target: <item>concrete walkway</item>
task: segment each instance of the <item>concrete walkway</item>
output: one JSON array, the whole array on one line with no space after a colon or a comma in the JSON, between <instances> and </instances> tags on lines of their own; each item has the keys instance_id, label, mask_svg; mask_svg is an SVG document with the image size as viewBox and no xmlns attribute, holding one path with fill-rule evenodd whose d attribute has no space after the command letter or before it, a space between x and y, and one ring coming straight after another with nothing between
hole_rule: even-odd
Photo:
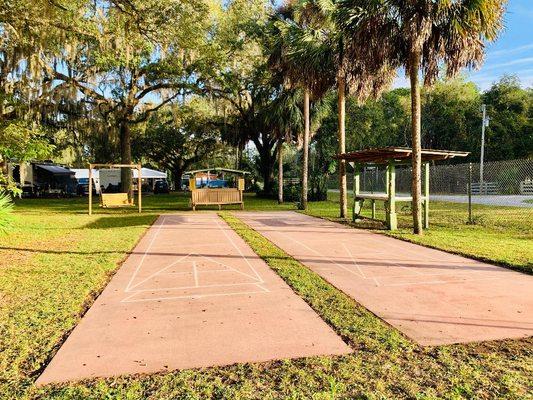
<instances>
[{"instance_id":1,"label":"concrete walkway","mask_svg":"<svg viewBox=\"0 0 533 400\"><path fill-rule=\"evenodd\" d=\"M274 243L374 313L422 345L434 345L508 338L520 338L533 335L533 276L524 274L440 251L427 248L363 230L356 229L293 212L242 212L237 216Z\"/></svg>"},{"instance_id":2,"label":"concrete walkway","mask_svg":"<svg viewBox=\"0 0 533 400\"><path fill-rule=\"evenodd\" d=\"M274 273L228 225L215 214L162 215L147 233L59 350L37 381L37 385L98 377L106 377L124 374L142 373L319 355L349 353L350 349L318 316L315 312Z\"/></svg>"},{"instance_id":3,"label":"concrete walkway","mask_svg":"<svg viewBox=\"0 0 533 400\"><path fill-rule=\"evenodd\" d=\"M472 198L472 203L476 204L494 206L520 207L527 208L533 208L533 196L519 195L474 195ZM468 195L430 195L430 200L458 203L468 203ZM526 210L524 211L531 214L533 210Z\"/></svg>"}]
</instances>

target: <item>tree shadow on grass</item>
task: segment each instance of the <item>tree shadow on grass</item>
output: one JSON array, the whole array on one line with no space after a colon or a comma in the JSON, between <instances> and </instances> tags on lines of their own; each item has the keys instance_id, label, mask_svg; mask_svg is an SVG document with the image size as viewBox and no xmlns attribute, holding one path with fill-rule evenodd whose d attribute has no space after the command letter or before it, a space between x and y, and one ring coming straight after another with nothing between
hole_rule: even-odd
<instances>
[{"instance_id":1,"label":"tree shadow on grass","mask_svg":"<svg viewBox=\"0 0 533 400\"><path fill-rule=\"evenodd\" d=\"M115 216L103 216L82 226L80 229L105 229L142 226L150 226L155 220L157 216L149 214L144 215L142 214L130 215L126 215L122 214Z\"/></svg>"}]
</instances>

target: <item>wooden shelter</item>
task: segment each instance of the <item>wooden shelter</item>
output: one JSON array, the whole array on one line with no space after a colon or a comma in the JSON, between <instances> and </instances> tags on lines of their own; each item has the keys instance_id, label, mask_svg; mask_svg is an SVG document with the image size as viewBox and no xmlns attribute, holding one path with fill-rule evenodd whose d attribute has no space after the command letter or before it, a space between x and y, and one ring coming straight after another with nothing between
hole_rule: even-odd
<instances>
[{"instance_id":1,"label":"wooden shelter","mask_svg":"<svg viewBox=\"0 0 533 400\"><path fill-rule=\"evenodd\" d=\"M243 194L245 186L244 176L250 172L244 171L216 167L218 168L202 169L184 172L190 176L189 183L189 188L191 192L191 205L194 212L198 205L217 205L220 211L222 205L236 204L240 204L242 210L244 207L244 203ZM211 176L211 172L215 172L224 176L226 173L234 175L240 176L236 181L236 187L210 187L208 180L205 187L198 188L196 182L196 176L207 173L208 178Z\"/></svg>"},{"instance_id":2,"label":"wooden shelter","mask_svg":"<svg viewBox=\"0 0 533 400\"><path fill-rule=\"evenodd\" d=\"M334 158L340 160L345 160L353 165L354 171L353 194L354 198L353 211L353 220L355 221L360 215L365 200L370 200L372 207L372 218L375 218L376 201L383 201L385 206L386 214L386 222L388 229L393 230L397 229L396 202L412 202L412 196L397 196L396 193L395 169L397 165L407 165L411 163L412 155L412 149L404 147L386 147L382 148L369 149L336 155ZM463 152L440 150L422 149L422 162L424 170L423 193L422 199L424 210L423 219L425 228L429 227L429 162L467 156L469 152ZM386 193L363 193L360 189L360 176L362 167L368 165L386 165Z\"/></svg>"},{"instance_id":3,"label":"wooden shelter","mask_svg":"<svg viewBox=\"0 0 533 400\"><path fill-rule=\"evenodd\" d=\"M92 215L92 196L93 174L93 169L98 168L128 168L137 170L137 194L138 198L137 200L138 212L141 213L142 209L142 195L141 191L142 181L142 168L141 164L105 164L89 163L89 186L88 190L89 194L89 215ZM134 206L133 195L130 199L129 193L103 193L100 190L100 206L106 208L110 208L130 206Z\"/></svg>"}]
</instances>

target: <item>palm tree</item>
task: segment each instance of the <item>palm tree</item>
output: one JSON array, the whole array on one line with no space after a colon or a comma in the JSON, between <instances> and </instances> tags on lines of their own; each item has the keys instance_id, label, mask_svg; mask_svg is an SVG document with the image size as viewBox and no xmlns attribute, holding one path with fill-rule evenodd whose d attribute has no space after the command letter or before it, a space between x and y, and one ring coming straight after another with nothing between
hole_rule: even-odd
<instances>
[{"instance_id":1,"label":"palm tree","mask_svg":"<svg viewBox=\"0 0 533 400\"><path fill-rule=\"evenodd\" d=\"M388 63L394 66L403 66L410 80L411 92L412 178L413 214L414 234L422 234L421 185L421 119L420 96L420 72L422 72L424 84L429 85L437 79L442 65L446 66L445 73L448 78L455 76L462 68L479 66L483 59L486 42L495 40L502 26L502 18L507 0L462 0L446 1L424 0L341 0L337 5L336 22L350 40L348 51L350 58L366 53L367 68L376 68Z\"/></svg>"},{"instance_id":2,"label":"palm tree","mask_svg":"<svg viewBox=\"0 0 533 400\"><path fill-rule=\"evenodd\" d=\"M298 133L302 131L303 120L302 111L299 105L301 102L301 90L285 87L279 92L277 96L270 104L266 113L268 122L275 130L278 141L277 145L278 165L278 203L282 204L284 200L283 197L283 149L284 143L298 142Z\"/></svg>"},{"instance_id":3,"label":"palm tree","mask_svg":"<svg viewBox=\"0 0 533 400\"><path fill-rule=\"evenodd\" d=\"M314 98L320 98L330 89L336 86L338 97L338 152L343 154L346 150L345 145L345 110L346 94L353 94L360 102L371 96L376 96L391 83L394 75L394 70L388 67L387 63L380 65L369 65L356 54L346 52L346 41L342 31L337 28L334 18L336 8L332 0L301 0L293 6L292 20L285 18L284 23L279 28L284 45L285 53L280 53L284 73L293 81L305 86ZM339 163L340 217L345 219L348 210L347 199L346 164L342 159ZM308 128L304 133L304 142L307 136ZM304 166L306 159L306 155L304 151Z\"/></svg>"},{"instance_id":4,"label":"palm tree","mask_svg":"<svg viewBox=\"0 0 533 400\"><path fill-rule=\"evenodd\" d=\"M289 8L281 9L273 25L272 37L278 38L273 45L269 60L272 69L283 76L288 87L298 87L303 89L303 131L301 194L300 208L306 211L308 192L308 169L310 130L311 122L310 113L311 108L310 104L311 98L318 99L333 85L333 77L331 73L332 52L328 42L324 40L324 33L316 29L304 18L295 13L295 9Z\"/></svg>"}]
</instances>

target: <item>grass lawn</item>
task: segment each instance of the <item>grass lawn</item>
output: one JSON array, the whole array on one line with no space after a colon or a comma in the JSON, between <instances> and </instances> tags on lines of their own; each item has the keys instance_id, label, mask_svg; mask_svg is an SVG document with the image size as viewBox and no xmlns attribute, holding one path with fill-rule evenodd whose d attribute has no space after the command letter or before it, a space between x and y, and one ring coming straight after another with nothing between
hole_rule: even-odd
<instances>
[{"instance_id":1,"label":"grass lawn","mask_svg":"<svg viewBox=\"0 0 533 400\"><path fill-rule=\"evenodd\" d=\"M95 297L103 288L117 267L159 213L188 209L188 197L183 195L145 196L143 214L139 215L132 210L98 210L93 216L86 215L86 199L22 200L17 203L12 232L0 238L0 398L175 398L317 398L350 397L371 398L404 397L432 398L439 396L453 398L527 397L528 385L532 384L533 340L491 342L483 344L421 349L360 306L232 217L226 215L230 223L252 246L356 351L353 355L342 357L327 357L187 371L158 375L101 380L36 390L32 383ZM527 266L531 259L531 229L528 222L520 223L518 216L506 226L492 225L489 218L473 226L466 226L458 212L445 212L446 205L434 204L434 228L419 241L434 238L432 245L446 245L444 238L452 235L454 223L460 223L456 233L484 240L492 234L504 231L500 239L517 250L486 247L487 257L516 266ZM246 198L246 208L259 210L294 209L294 204L277 205L275 201L251 197ZM336 203L330 202L311 203L311 214L329 217L336 217ZM486 256L474 247L464 246L476 256ZM406 231L400 231L402 237L411 238ZM517 245L523 241L524 249Z\"/></svg>"}]
</instances>

